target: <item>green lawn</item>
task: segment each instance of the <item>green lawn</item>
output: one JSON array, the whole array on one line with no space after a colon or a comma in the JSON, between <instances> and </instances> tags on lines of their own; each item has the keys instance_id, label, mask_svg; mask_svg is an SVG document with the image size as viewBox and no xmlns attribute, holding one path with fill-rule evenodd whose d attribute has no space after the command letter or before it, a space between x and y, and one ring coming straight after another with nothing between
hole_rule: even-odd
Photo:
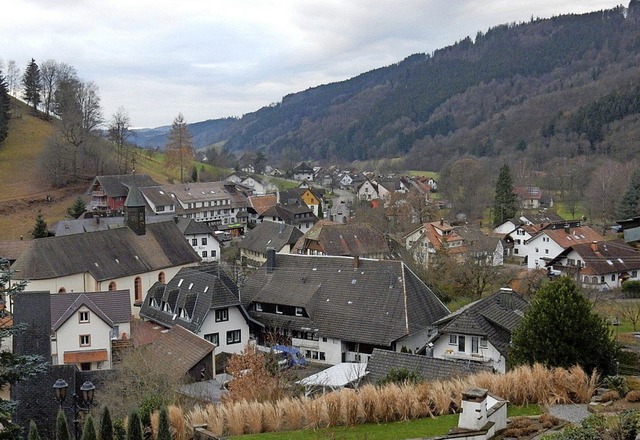
<instances>
[{"instance_id":1,"label":"green lawn","mask_svg":"<svg viewBox=\"0 0 640 440\"><path fill-rule=\"evenodd\" d=\"M458 423L458 414L427 418L401 422L359 425L350 427L338 427L310 430L303 430L273 433L255 434L233 437L240 440L248 440L252 439L261 440L277 439L290 440L320 439L371 440L390 440L440 436L445 434ZM529 405L521 407L508 407L508 417L536 415L541 413L539 405Z\"/></svg>"}]
</instances>

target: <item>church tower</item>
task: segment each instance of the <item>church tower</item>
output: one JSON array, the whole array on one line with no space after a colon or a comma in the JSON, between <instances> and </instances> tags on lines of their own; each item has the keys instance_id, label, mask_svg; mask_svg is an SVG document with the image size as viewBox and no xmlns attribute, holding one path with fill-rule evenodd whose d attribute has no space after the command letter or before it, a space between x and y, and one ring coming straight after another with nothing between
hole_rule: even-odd
<instances>
[{"instance_id":1,"label":"church tower","mask_svg":"<svg viewBox=\"0 0 640 440\"><path fill-rule=\"evenodd\" d=\"M145 211L146 211L144 198L143 198L139 189L135 183L135 177L134 181L130 187L127 197L124 204L124 217L125 225L135 232L138 235L145 235L146 231L145 220Z\"/></svg>"}]
</instances>

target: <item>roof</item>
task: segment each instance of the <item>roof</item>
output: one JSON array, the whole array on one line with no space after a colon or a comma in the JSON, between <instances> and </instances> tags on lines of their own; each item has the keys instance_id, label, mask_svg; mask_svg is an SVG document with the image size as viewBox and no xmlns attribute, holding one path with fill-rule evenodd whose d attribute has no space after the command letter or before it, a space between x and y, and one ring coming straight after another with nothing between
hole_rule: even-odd
<instances>
[{"instance_id":1,"label":"roof","mask_svg":"<svg viewBox=\"0 0 640 440\"><path fill-rule=\"evenodd\" d=\"M208 234L213 236L213 229L207 224L203 222L198 222L192 219L191 219L181 217L177 219L177 225L179 230L185 235L206 235Z\"/></svg>"},{"instance_id":2,"label":"roof","mask_svg":"<svg viewBox=\"0 0 640 440\"><path fill-rule=\"evenodd\" d=\"M265 254L268 248L273 248L277 252L288 245L293 246L299 238L303 235L301 231L292 225L285 224L266 221L263 221L247 232L245 237L239 245L240 249L245 249L260 253Z\"/></svg>"},{"instance_id":3,"label":"roof","mask_svg":"<svg viewBox=\"0 0 640 440\"><path fill-rule=\"evenodd\" d=\"M97 183L101 186L103 191L110 197L126 197L128 193L128 187L135 182L138 187L158 186L159 184L146 174L128 174L126 175L116 175L96 176L90 188L89 193Z\"/></svg>"},{"instance_id":4,"label":"roof","mask_svg":"<svg viewBox=\"0 0 640 440\"><path fill-rule=\"evenodd\" d=\"M317 221L317 218L313 212L313 210L303 203L298 204L300 205L287 205L277 204L264 211L260 216L261 218L272 217L276 217L282 219L285 223L293 225L311 221L312 222Z\"/></svg>"},{"instance_id":5,"label":"roof","mask_svg":"<svg viewBox=\"0 0 640 440\"><path fill-rule=\"evenodd\" d=\"M435 323L438 329L438 334L461 334L483 336L503 355L507 352L511 339L511 335L520 323L529 304L524 298L509 289L501 289L500 291L467 305L441 319Z\"/></svg>"},{"instance_id":6,"label":"roof","mask_svg":"<svg viewBox=\"0 0 640 440\"><path fill-rule=\"evenodd\" d=\"M577 227L570 227L566 228L562 227L551 228L549 227L538 232L537 234L527 241L527 243L531 242L541 235L545 234L560 246L565 249L572 245L584 243L591 243L595 241L604 241L604 238L590 227L588 226L579 226Z\"/></svg>"},{"instance_id":7,"label":"roof","mask_svg":"<svg viewBox=\"0 0 640 440\"><path fill-rule=\"evenodd\" d=\"M207 356L212 356L215 345L196 335L179 325L178 324L163 334L154 342L146 346L148 351L145 357L149 360L152 365L162 366L168 370L180 375L185 375L203 359Z\"/></svg>"},{"instance_id":8,"label":"roof","mask_svg":"<svg viewBox=\"0 0 640 440\"><path fill-rule=\"evenodd\" d=\"M389 254L391 251L386 238L386 236L367 223L357 223L341 224L321 221L304 235L296 244L296 248L303 252L308 248L311 242L315 242L321 249L325 255L346 256L376 256L380 254Z\"/></svg>"},{"instance_id":9,"label":"roof","mask_svg":"<svg viewBox=\"0 0 640 440\"><path fill-rule=\"evenodd\" d=\"M367 373L366 369L367 363L356 363L350 362L337 364L310 376L304 378L296 382L297 384L308 387L314 386L327 387L334 389L344 387L352 383L361 380Z\"/></svg>"},{"instance_id":10,"label":"roof","mask_svg":"<svg viewBox=\"0 0 640 440\"><path fill-rule=\"evenodd\" d=\"M539 200L542 196L542 192L539 187L535 186L526 186L524 187L513 187L513 191L516 195L522 199L537 199Z\"/></svg>"},{"instance_id":11,"label":"roof","mask_svg":"<svg viewBox=\"0 0 640 440\"><path fill-rule=\"evenodd\" d=\"M184 204L206 201L226 199L231 200L231 207L236 206L247 206L246 198L241 192L241 185L228 181L216 181L214 182L203 182L180 184L163 185L162 190L171 196L177 198ZM175 208L181 208L179 202Z\"/></svg>"},{"instance_id":12,"label":"roof","mask_svg":"<svg viewBox=\"0 0 640 440\"><path fill-rule=\"evenodd\" d=\"M33 246L14 263L14 268L19 271L19 279L42 280L62 277L80 273L90 273L98 282L172 267L199 263L201 259L186 240L174 222L158 222L146 225L146 234L139 236L126 227L94 232L51 237L34 240Z\"/></svg>"},{"instance_id":13,"label":"roof","mask_svg":"<svg viewBox=\"0 0 640 440\"><path fill-rule=\"evenodd\" d=\"M615 240L611 241L601 241L588 244L586 243L573 245L566 249L557 257L548 264L551 265L566 257L571 251L575 251L585 263L585 267L580 270L581 274L597 275L604 274L628 272L640 269L640 251L620 240Z\"/></svg>"},{"instance_id":14,"label":"roof","mask_svg":"<svg viewBox=\"0 0 640 440\"><path fill-rule=\"evenodd\" d=\"M243 313L247 316L240 304L238 287L216 262L202 266L182 268L167 284L156 283L149 290L140 310L140 316L147 319L168 327L179 325L194 333L198 333L209 311L213 309L228 307L238 307L242 309ZM181 309L184 314L180 313Z\"/></svg>"},{"instance_id":15,"label":"roof","mask_svg":"<svg viewBox=\"0 0 640 440\"><path fill-rule=\"evenodd\" d=\"M269 195L257 196L249 196L248 199L249 205L260 215L265 211L270 208L276 205L277 201L277 194L267 194Z\"/></svg>"},{"instance_id":16,"label":"roof","mask_svg":"<svg viewBox=\"0 0 640 440\"><path fill-rule=\"evenodd\" d=\"M34 242L33 240L17 240L13 241L0 241L0 258L5 258L10 261L14 261L23 253L29 249Z\"/></svg>"},{"instance_id":17,"label":"roof","mask_svg":"<svg viewBox=\"0 0 640 440\"><path fill-rule=\"evenodd\" d=\"M89 217L70 220L63 220L55 223L49 230L56 236L58 236L98 231L125 227L124 217L120 216L116 217L104 217L96 215L95 217ZM146 224L155 223L166 221L174 221L174 215L170 214L166 215L147 215L145 219Z\"/></svg>"},{"instance_id":18,"label":"roof","mask_svg":"<svg viewBox=\"0 0 640 440\"><path fill-rule=\"evenodd\" d=\"M387 347L396 340L424 329L448 313L448 309L437 297L402 261L326 256L314 256L287 254L276 254L274 270L268 273L266 265L249 276L243 290L243 299L247 304L255 302L304 307L309 318L250 311L254 318L268 325L298 329L311 326L323 336Z\"/></svg>"},{"instance_id":19,"label":"roof","mask_svg":"<svg viewBox=\"0 0 640 440\"><path fill-rule=\"evenodd\" d=\"M402 370L418 373L423 379L431 381L449 379L455 377L461 377L479 373L485 371L493 371L490 366L476 362L470 362L458 360L438 359L421 355L397 352L388 350L374 349L367 366L368 375L366 379L370 382L375 383L385 378L391 369Z\"/></svg>"},{"instance_id":20,"label":"roof","mask_svg":"<svg viewBox=\"0 0 640 440\"><path fill-rule=\"evenodd\" d=\"M146 207L146 202L140 190L135 181L133 181L130 185L128 185L129 189L124 205L126 207Z\"/></svg>"},{"instance_id":21,"label":"roof","mask_svg":"<svg viewBox=\"0 0 640 440\"><path fill-rule=\"evenodd\" d=\"M164 189L160 186L152 186L150 187L140 187L139 190L148 201L155 206L169 206L177 204L175 198L171 197L171 195L164 191Z\"/></svg>"},{"instance_id":22,"label":"roof","mask_svg":"<svg viewBox=\"0 0 640 440\"><path fill-rule=\"evenodd\" d=\"M119 291L52 294L50 300L51 322L51 327L53 331L57 331L77 310L84 306L88 308L105 322L112 326L121 323L127 323L131 321L132 311L131 312L130 294L128 290L119 290Z\"/></svg>"}]
</instances>

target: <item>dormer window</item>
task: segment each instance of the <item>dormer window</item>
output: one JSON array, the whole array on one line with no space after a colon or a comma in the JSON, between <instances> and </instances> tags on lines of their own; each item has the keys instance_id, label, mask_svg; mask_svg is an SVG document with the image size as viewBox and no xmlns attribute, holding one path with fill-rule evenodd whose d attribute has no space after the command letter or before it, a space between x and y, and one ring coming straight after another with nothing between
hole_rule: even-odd
<instances>
[{"instance_id":1,"label":"dormer window","mask_svg":"<svg viewBox=\"0 0 640 440\"><path fill-rule=\"evenodd\" d=\"M79 322L82 323L88 323L90 322L90 318L89 311L80 311L79 314Z\"/></svg>"},{"instance_id":2,"label":"dormer window","mask_svg":"<svg viewBox=\"0 0 640 440\"><path fill-rule=\"evenodd\" d=\"M254 309L255 311L259 311L259 312L263 311L263 308L261 303L255 303L254 305Z\"/></svg>"}]
</instances>

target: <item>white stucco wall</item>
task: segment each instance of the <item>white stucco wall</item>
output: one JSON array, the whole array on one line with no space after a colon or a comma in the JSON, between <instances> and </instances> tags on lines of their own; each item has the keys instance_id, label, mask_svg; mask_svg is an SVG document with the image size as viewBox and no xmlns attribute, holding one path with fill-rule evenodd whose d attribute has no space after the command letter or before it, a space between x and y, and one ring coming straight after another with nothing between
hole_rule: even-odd
<instances>
[{"instance_id":1,"label":"white stucco wall","mask_svg":"<svg viewBox=\"0 0 640 440\"><path fill-rule=\"evenodd\" d=\"M219 337L219 344L215 351L218 353L222 352L231 353L240 353L244 348L249 340L250 334L248 325L243 315L237 307L230 307L228 310L228 321L215 322L215 311L211 310L207 315L198 335L203 338L206 334L218 333ZM238 330L238 328L241 332L241 338L239 343L227 344L227 331Z\"/></svg>"},{"instance_id":2,"label":"white stucco wall","mask_svg":"<svg viewBox=\"0 0 640 440\"><path fill-rule=\"evenodd\" d=\"M456 359L467 360L477 362L482 362L491 366L497 371L504 373L506 370L505 359L491 343L487 341L487 348L480 347L477 354L472 353L472 335L461 335L465 337L465 352L458 351L458 344L449 344L450 338L450 334L443 334L433 341L433 354L434 358L445 359Z\"/></svg>"},{"instance_id":3,"label":"white stucco wall","mask_svg":"<svg viewBox=\"0 0 640 440\"><path fill-rule=\"evenodd\" d=\"M341 341L339 339L319 337L318 341L296 338L292 338L292 345L300 350L303 356L307 357L314 362L323 363L329 365L336 365L342 362L342 353L343 349ZM313 358L313 353L314 351L325 354L325 360L317 359ZM309 357L307 351L312 351L312 356Z\"/></svg>"}]
</instances>

